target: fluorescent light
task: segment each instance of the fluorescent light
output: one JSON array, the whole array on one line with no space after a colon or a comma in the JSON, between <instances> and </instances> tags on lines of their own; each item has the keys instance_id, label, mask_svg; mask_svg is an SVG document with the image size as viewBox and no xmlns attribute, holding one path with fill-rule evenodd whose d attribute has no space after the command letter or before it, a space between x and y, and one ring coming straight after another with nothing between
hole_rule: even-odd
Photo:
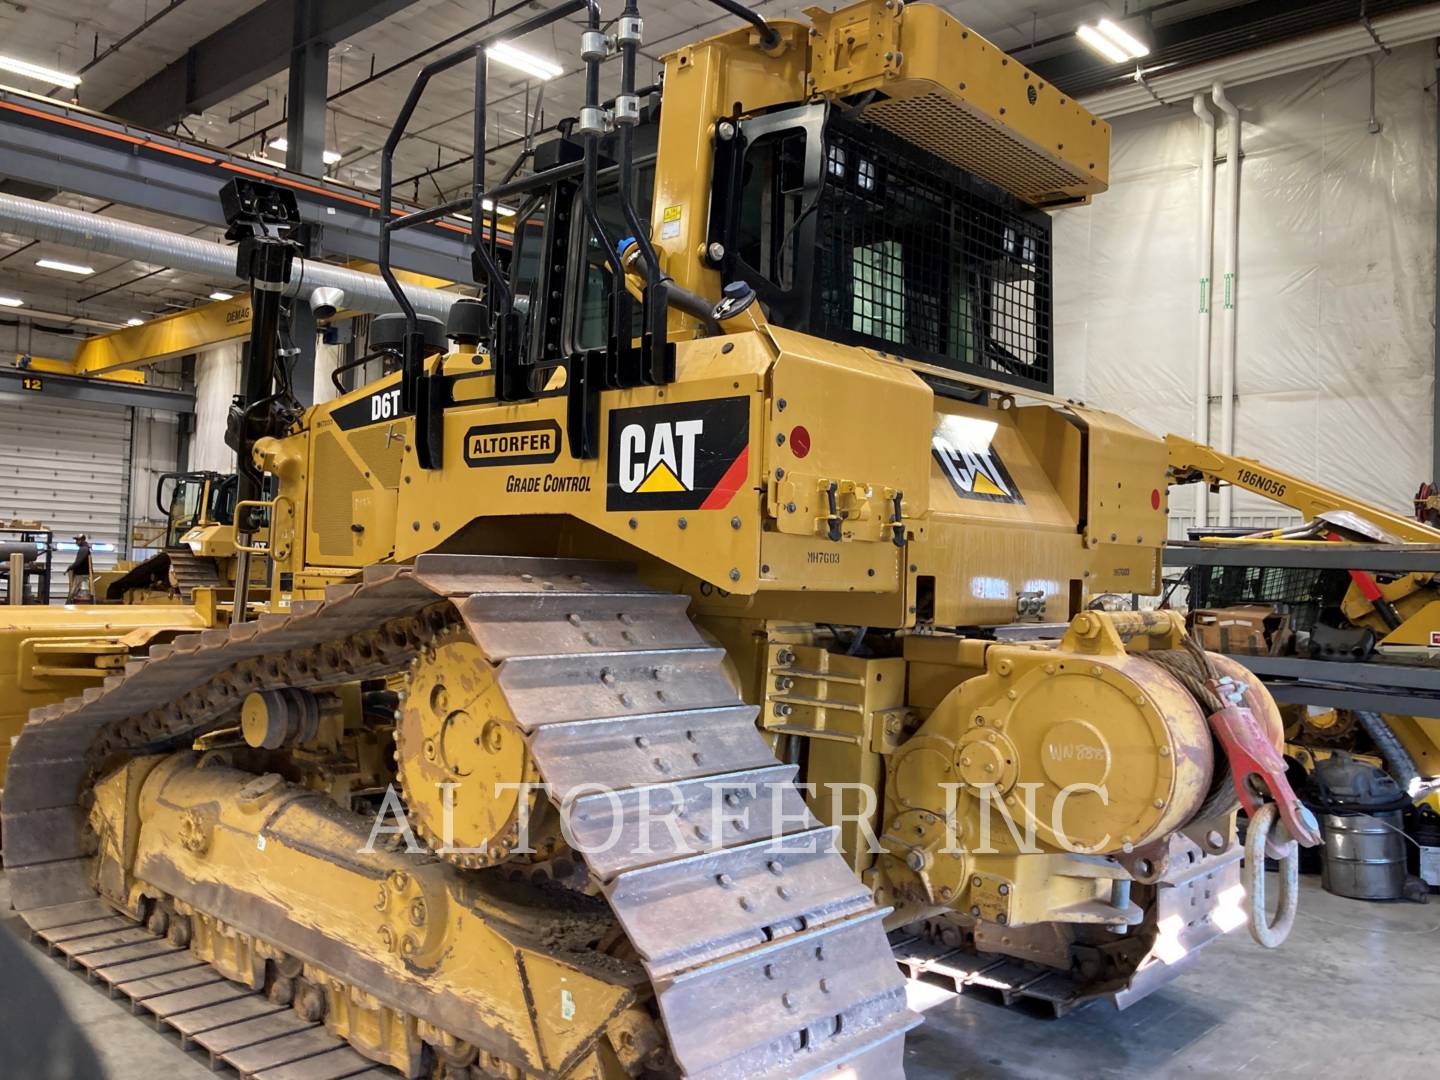
<instances>
[{"instance_id":1,"label":"fluorescent light","mask_svg":"<svg viewBox=\"0 0 1440 1080\"><path fill-rule=\"evenodd\" d=\"M1109 19L1102 19L1096 26L1082 25L1076 30L1076 36L1086 45L1112 63L1124 63L1142 58L1150 53L1149 48L1132 35L1123 30Z\"/></svg>"},{"instance_id":2,"label":"fluorescent light","mask_svg":"<svg viewBox=\"0 0 1440 1080\"><path fill-rule=\"evenodd\" d=\"M1076 36L1086 45L1112 63L1126 63L1130 58L1126 52L1103 35L1096 29L1088 25L1081 25L1076 32Z\"/></svg>"},{"instance_id":3,"label":"fluorescent light","mask_svg":"<svg viewBox=\"0 0 1440 1080\"><path fill-rule=\"evenodd\" d=\"M145 320L136 317L132 317L127 320L127 325L133 327L144 325Z\"/></svg>"},{"instance_id":4,"label":"fluorescent light","mask_svg":"<svg viewBox=\"0 0 1440 1080\"><path fill-rule=\"evenodd\" d=\"M1150 48L1137 38L1108 19L1101 19L1096 26L1098 31L1116 45L1126 52L1128 59L1139 59L1150 54Z\"/></svg>"},{"instance_id":5,"label":"fluorescent light","mask_svg":"<svg viewBox=\"0 0 1440 1080\"><path fill-rule=\"evenodd\" d=\"M21 307L24 303L21 299L7 296L0 296L0 307L15 308Z\"/></svg>"},{"instance_id":6,"label":"fluorescent light","mask_svg":"<svg viewBox=\"0 0 1440 1080\"><path fill-rule=\"evenodd\" d=\"M563 74L563 68L551 61L520 49L508 43L500 42L487 48L486 53L492 59L512 68L542 80L548 80Z\"/></svg>"},{"instance_id":7,"label":"fluorescent light","mask_svg":"<svg viewBox=\"0 0 1440 1080\"><path fill-rule=\"evenodd\" d=\"M234 294L221 290L217 290L208 295L210 299L216 301L227 301L234 298Z\"/></svg>"},{"instance_id":8,"label":"fluorescent light","mask_svg":"<svg viewBox=\"0 0 1440 1080\"><path fill-rule=\"evenodd\" d=\"M342 155L336 151L324 150L322 154L323 161L327 165L338 164L342 159ZM288 138L280 137L271 141L267 146L282 152L288 152Z\"/></svg>"},{"instance_id":9,"label":"fluorescent light","mask_svg":"<svg viewBox=\"0 0 1440 1080\"><path fill-rule=\"evenodd\" d=\"M79 76L34 64L6 56L0 55L0 70L18 74L39 81L72 89L78 86L82 80Z\"/></svg>"},{"instance_id":10,"label":"fluorescent light","mask_svg":"<svg viewBox=\"0 0 1440 1080\"><path fill-rule=\"evenodd\" d=\"M93 267L48 259L40 259L34 264L38 267L68 273L80 275L89 275L95 272Z\"/></svg>"},{"instance_id":11,"label":"fluorescent light","mask_svg":"<svg viewBox=\"0 0 1440 1080\"><path fill-rule=\"evenodd\" d=\"M517 212L515 208L501 204L498 209L498 216L503 217L514 217ZM492 200L486 199L482 201L482 209L489 212L497 212L496 207ZM455 217L468 223L473 222L471 215L456 212Z\"/></svg>"}]
</instances>

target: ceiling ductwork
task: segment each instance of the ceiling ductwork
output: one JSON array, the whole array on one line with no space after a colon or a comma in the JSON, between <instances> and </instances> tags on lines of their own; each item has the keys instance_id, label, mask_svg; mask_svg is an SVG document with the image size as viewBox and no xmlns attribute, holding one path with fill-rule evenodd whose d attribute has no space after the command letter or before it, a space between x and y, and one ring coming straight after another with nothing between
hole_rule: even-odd
<instances>
[{"instance_id":1,"label":"ceiling ductwork","mask_svg":"<svg viewBox=\"0 0 1440 1080\"><path fill-rule=\"evenodd\" d=\"M38 241L48 241L98 253L139 260L203 275L213 280L248 284L236 274L236 249L223 244L156 230L135 224L11 195L0 194L0 231ZM381 277L313 260L296 259L290 281L284 291L287 297L307 297L318 288L342 289L349 309L372 313L394 312L395 301ZM403 288L419 313L445 320L458 294L408 284Z\"/></svg>"}]
</instances>

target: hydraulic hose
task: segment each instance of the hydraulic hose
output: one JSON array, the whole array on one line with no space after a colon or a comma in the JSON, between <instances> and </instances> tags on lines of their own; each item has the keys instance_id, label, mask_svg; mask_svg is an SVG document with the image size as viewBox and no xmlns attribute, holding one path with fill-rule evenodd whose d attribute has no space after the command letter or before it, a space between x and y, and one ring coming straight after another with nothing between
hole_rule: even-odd
<instances>
[{"instance_id":1,"label":"hydraulic hose","mask_svg":"<svg viewBox=\"0 0 1440 1080\"><path fill-rule=\"evenodd\" d=\"M766 49L773 49L780 43L780 36L777 30L771 27L762 15L734 0L710 0L717 6L749 23L760 32L760 45Z\"/></svg>"},{"instance_id":2,"label":"hydraulic hose","mask_svg":"<svg viewBox=\"0 0 1440 1080\"><path fill-rule=\"evenodd\" d=\"M638 119L638 101L636 97L636 67L641 34L640 14L637 0L627 0L622 13L622 31L618 38L621 60L621 90L616 102L619 158L619 182L622 210L646 264L648 284L653 285L661 281L662 273L658 257L652 245L648 229L640 221L634 207L633 192L633 143L634 127Z\"/></svg>"},{"instance_id":3,"label":"hydraulic hose","mask_svg":"<svg viewBox=\"0 0 1440 1080\"><path fill-rule=\"evenodd\" d=\"M1416 763L1389 725L1380 714L1372 711L1355 710L1354 714L1366 732L1376 745L1389 768L1390 773L1405 791L1412 794L1420 782L1420 772Z\"/></svg>"},{"instance_id":4,"label":"hydraulic hose","mask_svg":"<svg viewBox=\"0 0 1440 1080\"><path fill-rule=\"evenodd\" d=\"M614 243L606 230L598 212L598 144L600 136L600 68L603 58L595 49L586 48L583 53L586 66L585 105L582 112L583 162L583 200L586 216L613 274L617 314L625 294L623 268ZM588 24L587 40L600 35L602 18L598 0L587 0Z\"/></svg>"}]
</instances>

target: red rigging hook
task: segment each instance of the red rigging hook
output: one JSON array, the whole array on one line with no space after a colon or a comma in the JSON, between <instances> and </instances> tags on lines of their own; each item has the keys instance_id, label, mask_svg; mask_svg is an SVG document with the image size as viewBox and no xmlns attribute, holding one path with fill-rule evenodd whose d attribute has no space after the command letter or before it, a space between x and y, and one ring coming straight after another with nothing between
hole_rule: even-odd
<instances>
[{"instance_id":1,"label":"red rigging hook","mask_svg":"<svg viewBox=\"0 0 1440 1080\"><path fill-rule=\"evenodd\" d=\"M1223 748L1230 763L1237 795L1248 816L1254 818L1268 798L1274 801L1285 835L1272 835L1267 850L1273 859L1284 855L1288 839L1293 839L1303 846L1312 847L1320 842L1320 831L1315 817L1300 801L1288 783L1284 758L1270 741L1249 707L1244 704L1245 685L1227 676L1209 679L1208 686L1225 706L1208 717L1209 726Z\"/></svg>"}]
</instances>

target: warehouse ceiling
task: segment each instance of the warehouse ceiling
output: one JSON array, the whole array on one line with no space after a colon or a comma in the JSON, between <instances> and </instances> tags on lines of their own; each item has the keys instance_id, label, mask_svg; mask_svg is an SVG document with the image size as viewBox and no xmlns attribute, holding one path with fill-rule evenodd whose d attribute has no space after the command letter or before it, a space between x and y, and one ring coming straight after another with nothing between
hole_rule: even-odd
<instances>
[{"instance_id":1,"label":"warehouse ceiling","mask_svg":"<svg viewBox=\"0 0 1440 1080\"><path fill-rule=\"evenodd\" d=\"M74 98L85 108L131 115L183 110L184 88L209 81L225 88L198 111L172 117L168 129L187 138L283 162L283 154L267 145L285 133L287 81L282 35L254 43L225 40L227 26L289 5L284 0L0 0L0 53L82 75ZM420 64L555 4L446 0L349 0L353 34L332 44L329 63L325 145L340 156L328 179L369 192L378 188L379 148ZM941 0L941 6L1063 87L1092 91L1132 76L1077 49L1073 33L1078 24L1107 16L1175 52L1218 27L1216 48L1245 49L1247 21L1294 15L1294 9L1363 9L1360 0L1321 0L1318 4L1257 0ZM33 348L25 344L26 327L15 326L17 350L67 356L64 339L205 302L218 284L164 268L0 236L0 295L20 295L26 307L0 310L0 327L27 321L64 333ZM528 133L543 130L578 111L584 84L577 58L579 24L571 22L528 35L520 45L563 66L565 74L543 84L492 62L488 136L492 176L512 163ZM396 154L397 195L426 204L452 197L468 184L472 127L471 74L463 68L434 81ZM645 2L646 44L639 74L642 85L657 78L666 51L738 24L708 0ZM59 203L214 240L219 230L74 195L45 193ZM759 0L753 6L769 18L797 16L815 0ZM82 278L34 266L39 257L79 263L96 271ZM69 101L71 92L2 76L25 89ZM219 59L194 47L208 39L226 42ZM240 69L228 82L212 77L217 62ZM251 82L241 61L251 57L264 69ZM613 95L619 70L610 64L604 93ZM1369 8L1403 6L1407 0L1370 0ZM502 13L488 29L476 28L497 8ZM42 193L9 184L19 195ZM10 335L0 328L0 348Z\"/></svg>"}]
</instances>

